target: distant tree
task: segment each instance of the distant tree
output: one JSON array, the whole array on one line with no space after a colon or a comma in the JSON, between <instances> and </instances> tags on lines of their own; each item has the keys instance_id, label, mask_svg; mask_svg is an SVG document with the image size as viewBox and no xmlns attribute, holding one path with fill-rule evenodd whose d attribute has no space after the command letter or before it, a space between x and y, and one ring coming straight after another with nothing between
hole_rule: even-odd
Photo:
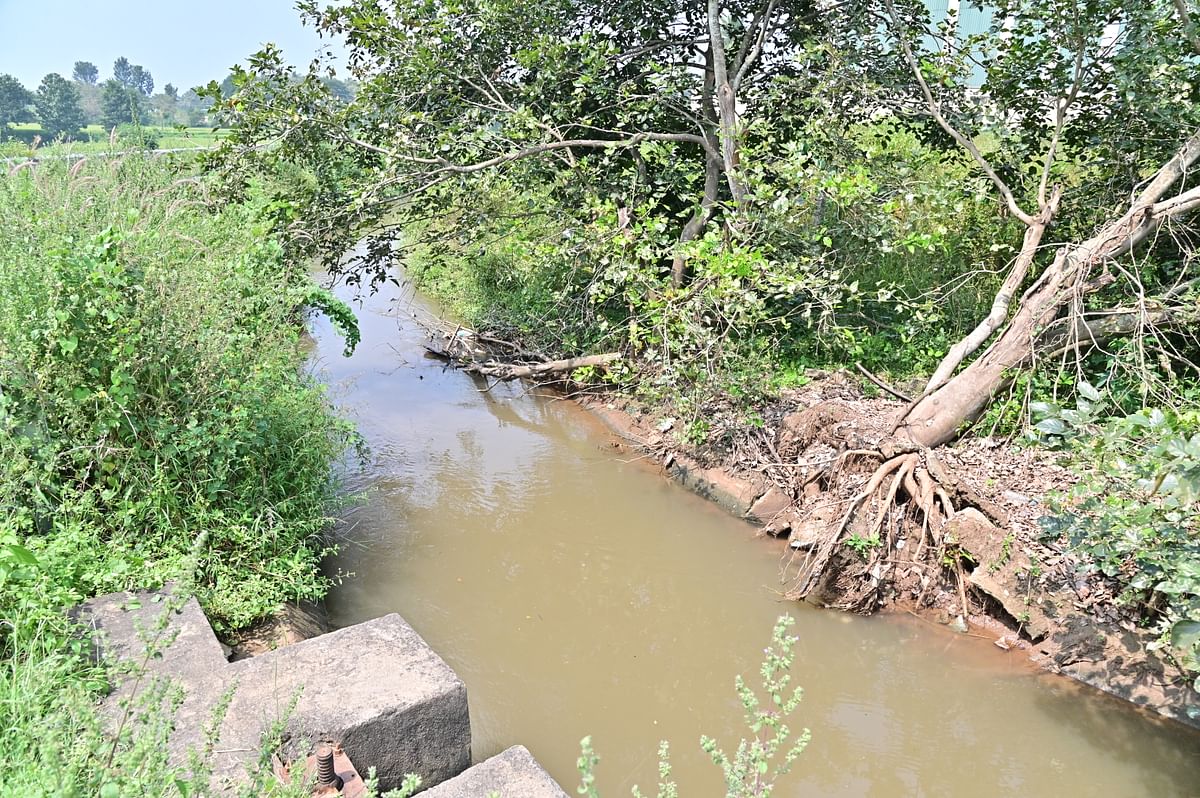
<instances>
[{"instance_id":1,"label":"distant tree","mask_svg":"<svg viewBox=\"0 0 1200 798\"><path fill-rule=\"evenodd\" d=\"M344 103L349 103L353 101L355 96L354 88L348 82L332 77L322 78L322 82L331 94L336 98Z\"/></svg>"},{"instance_id":2,"label":"distant tree","mask_svg":"<svg viewBox=\"0 0 1200 798\"><path fill-rule=\"evenodd\" d=\"M98 81L99 71L96 65L87 61L75 61L72 77L74 80L87 85L96 85Z\"/></svg>"},{"instance_id":3,"label":"distant tree","mask_svg":"<svg viewBox=\"0 0 1200 798\"><path fill-rule=\"evenodd\" d=\"M178 115L182 122L189 126L197 126L203 124L207 113L212 104L211 99L201 98L194 90L190 89L178 97Z\"/></svg>"},{"instance_id":4,"label":"distant tree","mask_svg":"<svg viewBox=\"0 0 1200 798\"><path fill-rule=\"evenodd\" d=\"M100 85L92 85L75 81L73 84L80 93L81 103L85 119L85 125L100 124L100 107L102 91Z\"/></svg>"},{"instance_id":5,"label":"distant tree","mask_svg":"<svg viewBox=\"0 0 1200 798\"><path fill-rule=\"evenodd\" d=\"M32 115L29 107L33 102L33 95L14 77L3 73L0 77L0 140L4 137L5 130L10 123L17 123L32 120Z\"/></svg>"},{"instance_id":6,"label":"distant tree","mask_svg":"<svg viewBox=\"0 0 1200 798\"><path fill-rule=\"evenodd\" d=\"M105 129L109 130L120 125L133 123L140 124L143 120L142 98L140 90L126 86L113 78L103 83L100 106L100 122Z\"/></svg>"},{"instance_id":7,"label":"distant tree","mask_svg":"<svg viewBox=\"0 0 1200 798\"><path fill-rule=\"evenodd\" d=\"M59 74L51 73L44 77L37 91L34 102L45 138L52 139L64 135L69 137L77 134L84 123L84 115L80 102L80 95L78 89Z\"/></svg>"},{"instance_id":8,"label":"distant tree","mask_svg":"<svg viewBox=\"0 0 1200 798\"><path fill-rule=\"evenodd\" d=\"M130 88L138 90L145 96L152 96L154 88L154 81L150 72L140 65L133 65L131 72L131 77Z\"/></svg>"},{"instance_id":9,"label":"distant tree","mask_svg":"<svg viewBox=\"0 0 1200 798\"><path fill-rule=\"evenodd\" d=\"M178 90L170 82L163 87L163 94L175 101L178 99Z\"/></svg>"},{"instance_id":10,"label":"distant tree","mask_svg":"<svg viewBox=\"0 0 1200 798\"><path fill-rule=\"evenodd\" d=\"M133 87L132 78L133 66L126 57L121 56L115 61L113 67L113 78L119 83L127 87Z\"/></svg>"}]
</instances>

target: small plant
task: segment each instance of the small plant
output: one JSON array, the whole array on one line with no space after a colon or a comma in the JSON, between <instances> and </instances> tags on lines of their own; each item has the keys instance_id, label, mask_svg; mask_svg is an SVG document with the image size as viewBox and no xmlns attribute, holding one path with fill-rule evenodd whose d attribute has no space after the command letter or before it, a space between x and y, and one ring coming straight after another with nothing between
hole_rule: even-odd
<instances>
[{"instance_id":1,"label":"small plant","mask_svg":"<svg viewBox=\"0 0 1200 798\"><path fill-rule=\"evenodd\" d=\"M997 559L988 565L989 572L994 573L998 571L1011 560L1013 547L1015 540L1015 535L1012 532L1003 539L1001 546L1001 551Z\"/></svg>"},{"instance_id":2,"label":"small plant","mask_svg":"<svg viewBox=\"0 0 1200 798\"><path fill-rule=\"evenodd\" d=\"M868 537L865 537L855 534L850 535L843 541L845 546L853 550L860 556L865 558L870 550L877 548L881 545L881 540L877 532Z\"/></svg>"},{"instance_id":3,"label":"small plant","mask_svg":"<svg viewBox=\"0 0 1200 798\"><path fill-rule=\"evenodd\" d=\"M795 738L786 720L797 709L802 699L802 688L791 686L790 670L794 661L794 646L798 639L787 633L795 619L785 615L778 619L773 629L771 645L765 650L760 672L765 700L749 687L741 675L735 678L735 689L745 714L745 722L754 737L742 739L731 757L713 737L701 736L700 746L722 770L727 788L726 798L766 798L771 795L777 780L786 773L808 744L812 733L806 728ZM582 781L576 792L586 798L599 798L594 775L599 759L592 746L590 736L581 740L581 754L577 762ZM657 798L678 798L677 785L672 781L668 742L662 741L659 750ZM633 786L632 793L635 798L645 798L639 787Z\"/></svg>"}]
</instances>

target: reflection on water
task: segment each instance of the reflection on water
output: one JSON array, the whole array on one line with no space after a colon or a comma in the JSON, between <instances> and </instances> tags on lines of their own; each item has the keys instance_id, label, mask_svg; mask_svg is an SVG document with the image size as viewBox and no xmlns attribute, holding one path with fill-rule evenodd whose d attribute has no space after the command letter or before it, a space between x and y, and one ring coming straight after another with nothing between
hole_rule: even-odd
<instances>
[{"instance_id":1,"label":"reflection on water","mask_svg":"<svg viewBox=\"0 0 1200 798\"><path fill-rule=\"evenodd\" d=\"M521 742L572 792L579 739L590 733L601 758L598 783L605 796L627 795L633 783L654 786L657 742L669 738L682 794L696 796L722 795L721 774L698 749L700 734L716 735L732 750L743 731L732 685L736 672L754 676L773 621L782 611L794 614L799 642L795 675L807 693L793 726L813 729L813 742L776 795L863 796L990 796L1019 791L1027 795L1184 796L1200 794L1200 737L1175 726L1154 722L1114 701L1031 673L1021 657L913 620L857 618L778 600L779 546L657 475L646 464L609 450L604 429L577 407L513 384L491 386L422 356L424 336L411 317L428 309L397 291L370 299L360 313L364 341L350 360L329 328L318 322L316 366L372 448L369 462L348 472L350 488L366 491L369 500L353 512L342 553L331 566L353 574L329 598L335 622L346 625L392 611L401 613L458 672L469 688L476 760Z\"/></svg>"}]
</instances>

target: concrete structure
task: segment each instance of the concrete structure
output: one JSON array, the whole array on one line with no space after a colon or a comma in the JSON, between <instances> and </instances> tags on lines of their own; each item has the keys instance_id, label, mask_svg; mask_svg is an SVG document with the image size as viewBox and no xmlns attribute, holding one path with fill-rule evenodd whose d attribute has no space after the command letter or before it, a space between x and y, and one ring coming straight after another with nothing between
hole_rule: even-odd
<instances>
[{"instance_id":1,"label":"concrete structure","mask_svg":"<svg viewBox=\"0 0 1200 798\"><path fill-rule=\"evenodd\" d=\"M204 728L216 718L221 719L212 761L214 790L244 782L259 759L265 732L286 717L281 755L289 760L306 756L310 744L326 740L340 744L362 772L374 766L382 792L399 786L406 773L417 773L428 788L462 773L470 765L470 731L465 684L399 615L389 615L246 660L227 663L222 648L194 597L169 610L162 594L119 594L100 597L78 607L75 616L93 630L99 653L106 658L141 664L150 675L169 678L183 690L183 700L176 713L170 753L180 762L205 744ZM106 709L116 716L138 680L128 677L107 700ZM502 787L505 798L527 793ZM524 769L512 769L526 783Z\"/></svg>"},{"instance_id":2,"label":"concrete structure","mask_svg":"<svg viewBox=\"0 0 1200 798\"><path fill-rule=\"evenodd\" d=\"M505 798L568 798L568 796L523 746L514 746L422 794L423 798L482 798L495 794Z\"/></svg>"}]
</instances>

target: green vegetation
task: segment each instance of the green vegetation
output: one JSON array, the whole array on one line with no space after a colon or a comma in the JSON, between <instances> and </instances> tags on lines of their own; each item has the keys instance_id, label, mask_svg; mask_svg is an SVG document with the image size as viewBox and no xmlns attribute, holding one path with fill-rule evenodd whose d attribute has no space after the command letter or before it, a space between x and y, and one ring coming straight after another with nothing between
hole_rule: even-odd
<instances>
[{"instance_id":1,"label":"green vegetation","mask_svg":"<svg viewBox=\"0 0 1200 798\"><path fill-rule=\"evenodd\" d=\"M0 146L9 138L19 138L30 144L36 133L46 145L62 138L70 140L107 138L112 129L122 125L146 126L153 125L176 128L195 127L206 122L211 101L202 100L193 89L181 94L173 84L167 83L159 94L154 94L155 82L149 70L120 56L113 64L112 76L101 84L99 68L88 61L75 61L70 82L58 74L46 75L36 94L26 89L13 75L0 74ZM346 98L354 95L351 86L331 78L325 78L331 90ZM40 123L33 132L14 130L12 126L36 120ZM101 136L95 135L95 131L81 131L87 125L101 128ZM25 153L6 153L0 147L0 156Z\"/></svg>"},{"instance_id":2,"label":"green vegetation","mask_svg":"<svg viewBox=\"0 0 1200 798\"><path fill-rule=\"evenodd\" d=\"M1125 414L1105 406L1105 396L1088 383L1080 383L1077 402L1072 409L1041 402L1033 408L1040 418L1033 430L1051 444L1067 448L1082 478L1067 496L1058 497L1054 514L1042 518L1046 534L1054 539L1064 538L1085 557L1084 568L1102 573L1120 586L1123 601L1146 609L1161 634L1160 648L1199 675L1200 671L1200 410L1177 411L1156 409ZM1200 691L1200 676L1196 675L1196 689Z\"/></svg>"},{"instance_id":3,"label":"green vegetation","mask_svg":"<svg viewBox=\"0 0 1200 798\"><path fill-rule=\"evenodd\" d=\"M74 137L85 122L78 89L59 75L51 74L44 78L34 97L34 104L45 135L51 140L61 137Z\"/></svg>"},{"instance_id":4,"label":"green vegetation","mask_svg":"<svg viewBox=\"0 0 1200 798\"><path fill-rule=\"evenodd\" d=\"M1122 395L1121 415L1157 405L1182 418L1196 409L1196 210L1200 205L1200 113L1194 2L1000 2L974 27L931 13L927 3L892 0L837 6L707 0L704 4L515 3L495 0L432 7L420 0L358 0L332 6L306 1L299 8L314 28L345 39L358 92L347 104L325 85L329 64L296 70L271 46L204 94L233 133L206 163L231 198L262 177L276 187L277 230L287 251L321 258L336 272L363 282L382 279L397 249L407 256L409 274L474 325L551 357L620 352L619 366L574 377L616 383L686 420L676 431L689 444L724 446L740 434L725 407L752 421L809 367L865 366L913 397L882 443L872 498L852 508L835 535L853 529L862 509L898 502L924 526L954 513L952 490L940 497L922 452L957 439L978 423L1010 433L1027 424L1029 403L1069 400L1079 379L1104 382ZM364 232L372 237L366 256L347 263L341 256ZM1141 619L1157 624L1174 616L1152 601ZM872 557L886 554L850 531L851 546ZM839 492L834 474L821 487Z\"/></svg>"},{"instance_id":5,"label":"green vegetation","mask_svg":"<svg viewBox=\"0 0 1200 798\"><path fill-rule=\"evenodd\" d=\"M133 156L75 166L51 161L0 178L0 503L8 509L0 523L0 769L32 794L189 794L190 779L165 768L163 740L173 700L163 687L146 689L139 730L112 738L95 715L94 700L107 675L90 663L66 620L65 609L88 596L178 580L195 592L218 629L228 634L270 613L284 600L320 598L329 583L317 567L329 548L330 513L338 499L330 468L351 441L351 427L335 418L320 386L302 370L301 322L307 306L337 307L332 297L312 283L303 264L289 263L258 221L261 211L252 205L211 207L191 166Z\"/></svg>"},{"instance_id":6,"label":"green vegetation","mask_svg":"<svg viewBox=\"0 0 1200 798\"><path fill-rule=\"evenodd\" d=\"M130 123L118 125L114 138L113 131L94 125L83 127L77 139L67 142L56 142L44 136L44 130L36 122L12 126L9 130L9 138L0 144L0 158L50 158L66 155L100 155L140 148L143 142L156 144L160 149L193 149L214 147L228 132L202 127L183 127L135 126Z\"/></svg>"}]
</instances>

